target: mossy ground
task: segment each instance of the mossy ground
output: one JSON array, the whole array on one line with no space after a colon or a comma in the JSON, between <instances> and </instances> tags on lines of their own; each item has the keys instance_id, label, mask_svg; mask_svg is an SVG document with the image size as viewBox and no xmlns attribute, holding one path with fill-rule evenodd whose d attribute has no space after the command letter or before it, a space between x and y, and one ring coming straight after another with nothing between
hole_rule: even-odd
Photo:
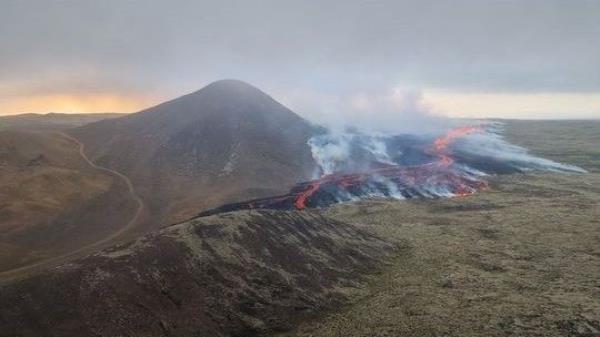
<instances>
[{"instance_id":1,"label":"mossy ground","mask_svg":"<svg viewBox=\"0 0 600 337\"><path fill-rule=\"evenodd\" d=\"M372 278L367 288L357 292L352 303L325 317L305 323L288 336L600 336L600 122L574 121L554 122L507 122L506 135L510 141L530 148L533 153L555 160L584 167L589 174L530 174L493 177L490 189L469 197L421 201L372 201L337 206L325 211L327 215L355 225L381 237L403 242L408 248L396 254L384 272Z\"/></svg>"}]
</instances>

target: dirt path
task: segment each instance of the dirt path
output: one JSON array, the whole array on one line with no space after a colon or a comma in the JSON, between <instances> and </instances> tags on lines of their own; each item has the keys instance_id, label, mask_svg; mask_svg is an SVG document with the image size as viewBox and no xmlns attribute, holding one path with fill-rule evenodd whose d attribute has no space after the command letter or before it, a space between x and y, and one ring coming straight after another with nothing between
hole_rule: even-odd
<instances>
[{"instance_id":1,"label":"dirt path","mask_svg":"<svg viewBox=\"0 0 600 337\"><path fill-rule=\"evenodd\" d=\"M8 283L34 273L54 267L58 266L72 260L90 253L95 249L113 241L135 226L145 207L144 203L137 193L130 179L126 176L119 172L96 164L89 159L85 153L85 145L73 137L65 133L61 132L59 134L70 141L76 143L79 147L79 153L86 163L95 169L103 171L124 181L128 189L130 195L137 205L135 213L127 223L117 231L106 237L100 240L79 248L73 251L29 265L5 271L0 273L0 284Z\"/></svg>"}]
</instances>

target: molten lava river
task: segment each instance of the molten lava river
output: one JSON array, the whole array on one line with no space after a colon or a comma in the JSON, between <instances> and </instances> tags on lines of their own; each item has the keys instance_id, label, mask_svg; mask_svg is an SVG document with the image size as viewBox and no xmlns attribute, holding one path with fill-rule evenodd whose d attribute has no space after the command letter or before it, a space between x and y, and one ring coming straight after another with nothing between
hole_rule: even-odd
<instances>
[{"instance_id":1,"label":"molten lava river","mask_svg":"<svg viewBox=\"0 0 600 337\"><path fill-rule=\"evenodd\" d=\"M501 137L501 124L458 126L438 137L414 136L372 136L359 133L325 134L313 137L309 142L315 160L319 165L318 179L297 184L287 194L226 205L201 213L202 216L242 209L298 209L324 207L337 203L373 198L389 198L400 199L466 196L488 187L484 177L490 174L501 174L539 170L559 172L586 172L578 167L558 163L529 155L526 149L508 143Z\"/></svg>"}]
</instances>

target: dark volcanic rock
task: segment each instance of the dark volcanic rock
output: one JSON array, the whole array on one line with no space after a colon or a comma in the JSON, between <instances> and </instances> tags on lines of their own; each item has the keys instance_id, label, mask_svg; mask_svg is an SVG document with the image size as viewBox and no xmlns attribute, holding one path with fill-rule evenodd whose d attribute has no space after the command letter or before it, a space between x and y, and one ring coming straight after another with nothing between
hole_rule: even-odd
<instances>
[{"instance_id":1,"label":"dark volcanic rock","mask_svg":"<svg viewBox=\"0 0 600 337\"><path fill-rule=\"evenodd\" d=\"M344 300L343 287L355 286L367 274L376 271L380 261L395 250L396 246L365 233L350 225L307 212L260 211L230 213L193 220L173 226L124 246L111 249L39 276L0 288L0 336L257 336L272 331L289 329L300 319Z\"/></svg>"}]
</instances>

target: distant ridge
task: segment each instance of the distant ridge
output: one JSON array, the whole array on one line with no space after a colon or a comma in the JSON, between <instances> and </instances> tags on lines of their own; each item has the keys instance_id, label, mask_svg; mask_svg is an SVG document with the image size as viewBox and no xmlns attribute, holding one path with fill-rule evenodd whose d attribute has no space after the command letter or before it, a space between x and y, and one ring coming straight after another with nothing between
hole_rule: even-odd
<instances>
[{"instance_id":1,"label":"distant ridge","mask_svg":"<svg viewBox=\"0 0 600 337\"><path fill-rule=\"evenodd\" d=\"M94 122L105 119L121 117L127 115L120 113L91 113L71 114L50 112L48 113L30 113L11 115L0 116L0 125L3 126L17 128L46 128L50 127L55 128L66 128L77 127Z\"/></svg>"}]
</instances>

